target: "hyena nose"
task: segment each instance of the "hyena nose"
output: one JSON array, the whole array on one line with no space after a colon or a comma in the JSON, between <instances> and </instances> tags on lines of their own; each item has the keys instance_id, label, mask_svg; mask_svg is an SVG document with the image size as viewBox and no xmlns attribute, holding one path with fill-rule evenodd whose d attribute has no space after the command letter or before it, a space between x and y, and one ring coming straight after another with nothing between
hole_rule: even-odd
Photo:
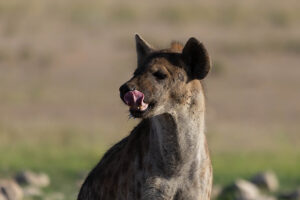
<instances>
[{"instance_id":1,"label":"hyena nose","mask_svg":"<svg viewBox=\"0 0 300 200\"><path fill-rule=\"evenodd\" d=\"M120 94L121 99L123 100L124 95L129 91L136 89L135 88L131 86L126 83L124 84L119 88Z\"/></svg>"}]
</instances>

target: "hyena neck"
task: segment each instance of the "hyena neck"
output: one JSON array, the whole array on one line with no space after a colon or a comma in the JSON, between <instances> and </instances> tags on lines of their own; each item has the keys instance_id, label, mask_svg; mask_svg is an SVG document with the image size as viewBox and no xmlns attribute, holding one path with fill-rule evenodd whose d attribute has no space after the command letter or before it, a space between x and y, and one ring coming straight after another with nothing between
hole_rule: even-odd
<instances>
[{"instance_id":1,"label":"hyena neck","mask_svg":"<svg viewBox=\"0 0 300 200\"><path fill-rule=\"evenodd\" d=\"M206 139L204 133L204 128L205 124L204 116L205 114L203 105L201 106L196 102L200 102L205 103L202 101L192 101L195 102L191 104L189 103L177 108L169 113L167 113L150 118L151 128L150 147L150 153L155 157L162 160L167 167L172 169L185 164L189 165L196 160L198 161L208 158L207 152ZM160 155L161 157L156 156ZM197 96L194 98L198 98Z\"/></svg>"}]
</instances>

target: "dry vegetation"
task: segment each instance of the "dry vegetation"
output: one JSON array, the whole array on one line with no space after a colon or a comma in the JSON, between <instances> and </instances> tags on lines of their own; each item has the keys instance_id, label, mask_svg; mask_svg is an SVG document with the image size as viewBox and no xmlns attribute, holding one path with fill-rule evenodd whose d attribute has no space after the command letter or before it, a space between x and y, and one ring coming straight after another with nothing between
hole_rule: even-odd
<instances>
[{"instance_id":1,"label":"dry vegetation","mask_svg":"<svg viewBox=\"0 0 300 200\"><path fill-rule=\"evenodd\" d=\"M226 171L232 167L227 161L242 163L236 174L245 175L252 170L242 170L249 166L249 160L257 158L252 171L265 167L277 170L282 177L289 172L296 172L299 167L300 123L300 95L299 91L300 77L300 2L296 0L286 1L249 1L175 1L171 3L157 0L145 2L135 0L125 1L35 0L21 1L21 0L0 1L0 154L0 171L9 172L26 166L38 169L45 167L53 174L59 173L52 167L42 163L47 161L58 163L68 158L67 164L57 164L61 174L70 171L74 174L82 169L89 169L105 149L119 138L127 134L136 121L128 120L126 108L120 101L118 89L121 84L130 77L136 63L133 35L138 32L157 47L166 47L172 39L184 42L191 36L195 36L206 44L211 54L214 67L206 82L208 106L208 134L211 150L215 157L215 170L217 181L229 180L235 173ZM291 183L300 184L300 172L287 177L294 177ZM249 155L249 159L244 159L240 154ZM21 160L24 156L30 156L28 161ZM287 166L283 164L288 160Z\"/></svg>"}]
</instances>

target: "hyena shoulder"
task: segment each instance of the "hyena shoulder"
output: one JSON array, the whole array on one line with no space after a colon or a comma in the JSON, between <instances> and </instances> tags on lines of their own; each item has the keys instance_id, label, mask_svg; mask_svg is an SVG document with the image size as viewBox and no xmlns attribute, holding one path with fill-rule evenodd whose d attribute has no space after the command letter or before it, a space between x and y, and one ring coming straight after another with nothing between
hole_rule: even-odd
<instances>
[{"instance_id":1,"label":"hyena shoulder","mask_svg":"<svg viewBox=\"0 0 300 200\"><path fill-rule=\"evenodd\" d=\"M145 142L149 136L149 120L143 120L142 123L138 124L132 131L129 135L113 146L107 151L93 170L89 174L82 186L77 200L102 199L115 199L118 191L123 191L123 195L127 196L127 191L130 184L120 184L122 180L134 179L134 173L132 173L136 167L142 168L142 161L149 146L149 143ZM103 189L107 192L102 193ZM137 162L139 166L135 164Z\"/></svg>"}]
</instances>

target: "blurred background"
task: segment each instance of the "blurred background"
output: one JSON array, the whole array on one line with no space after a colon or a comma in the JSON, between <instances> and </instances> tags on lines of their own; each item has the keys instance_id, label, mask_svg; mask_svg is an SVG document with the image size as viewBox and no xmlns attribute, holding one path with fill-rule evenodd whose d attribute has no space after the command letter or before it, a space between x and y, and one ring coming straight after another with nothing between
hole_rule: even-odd
<instances>
[{"instance_id":1,"label":"blurred background","mask_svg":"<svg viewBox=\"0 0 300 200\"><path fill-rule=\"evenodd\" d=\"M271 170L278 175L281 190L288 190L300 185L300 39L300 2L296 0L285 1L275 0L247 0L243 1L233 0L219 1L215 0L193 1L162 1L154 0L146 2L135 0L120 1L100 0L50 0L2 0L0 4L0 178L7 178L22 170L30 170L47 173L52 182L43 192L62 192L65 199L74 199L79 189L78 183L99 160L105 151L128 133L140 120L128 119L128 108L120 101L118 87L130 78L136 65L134 34L139 33L153 46L159 48L168 47L173 39L185 43L190 36L197 38L205 44L211 56L214 68L206 79L207 101L207 135L213 163L215 184L222 185L230 183L239 177L247 179L259 171Z\"/></svg>"}]
</instances>

